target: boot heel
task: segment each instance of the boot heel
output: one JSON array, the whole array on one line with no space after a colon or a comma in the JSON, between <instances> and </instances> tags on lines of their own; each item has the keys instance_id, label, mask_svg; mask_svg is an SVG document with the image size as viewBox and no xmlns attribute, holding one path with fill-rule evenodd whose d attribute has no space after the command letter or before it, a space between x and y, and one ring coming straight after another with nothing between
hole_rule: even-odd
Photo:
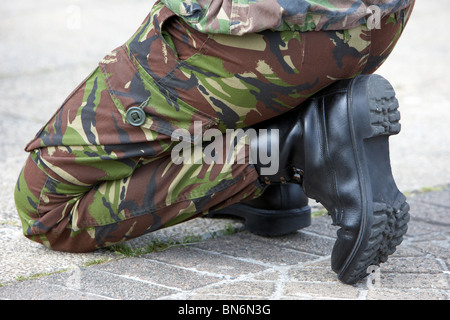
<instances>
[{"instance_id":1,"label":"boot heel","mask_svg":"<svg viewBox=\"0 0 450 320\"><path fill-rule=\"evenodd\" d=\"M377 75L373 75L370 79L368 85L369 116L373 132L373 136L388 135L395 135L399 133L401 129L400 120L400 113L398 110L399 104L392 86L387 80Z\"/></svg>"},{"instance_id":2,"label":"boot heel","mask_svg":"<svg viewBox=\"0 0 450 320\"><path fill-rule=\"evenodd\" d=\"M245 229L253 233L261 236L272 237L286 235L307 227L311 225L311 208L307 206L301 208L285 209L265 209L255 208L243 203L237 203L230 207L208 214L207 217L233 216L241 218L245 220Z\"/></svg>"}]
</instances>

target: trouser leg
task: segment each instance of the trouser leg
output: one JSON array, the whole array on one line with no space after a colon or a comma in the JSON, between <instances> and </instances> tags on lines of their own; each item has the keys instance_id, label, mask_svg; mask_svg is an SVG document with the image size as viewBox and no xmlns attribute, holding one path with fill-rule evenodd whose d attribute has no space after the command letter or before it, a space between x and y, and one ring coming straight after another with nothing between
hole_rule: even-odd
<instances>
[{"instance_id":1,"label":"trouser leg","mask_svg":"<svg viewBox=\"0 0 450 320\"><path fill-rule=\"evenodd\" d=\"M57 167L58 161L53 159L53 169L46 166L49 155L46 149L31 154L18 180L15 194L18 212L22 221L24 234L29 238L55 250L74 252L85 252L137 237L149 232L185 221L213 210L257 196L263 191L257 180L258 176L253 166L249 164L248 145L243 142L231 150L229 163L208 162L174 164L170 155L154 159L130 159L135 165L129 175L120 170L122 164L116 160L106 164L106 175L98 183L90 185L80 185L66 180L53 170L70 166L67 159L60 160L61 166ZM98 164L88 158L79 158L77 166L84 161L87 169Z\"/></svg>"}]
</instances>

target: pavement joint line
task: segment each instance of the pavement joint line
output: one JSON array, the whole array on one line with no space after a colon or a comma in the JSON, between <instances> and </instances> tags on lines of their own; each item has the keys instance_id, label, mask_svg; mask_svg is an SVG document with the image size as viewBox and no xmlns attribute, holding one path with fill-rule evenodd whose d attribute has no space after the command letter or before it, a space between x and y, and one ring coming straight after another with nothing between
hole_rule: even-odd
<instances>
[{"instance_id":1,"label":"pavement joint line","mask_svg":"<svg viewBox=\"0 0 450 320\"><path fill-rule=\"evenodd\" d=\"M336 237L333 237L317 233L312 231L302 229L304 230L299 231L304 234L317 237L329 240L336 240ZM330 219L330 225L331 223L331 217Z\"/></svg>"},{"instance_id":2,"label":"pavement joint line","mask_svg":"<svg viewBox=\"0 0 450 320\"><path fill-rule=\"evenodd\" d=\"M177 291L184 292L185 290L175 287L173 287L162 284L147 280L127 275L115 273L103 270L95 270L96 272L108 274L117 277L138 282L152 285L162 287L168 289Z\"/></svg>"},{"instance_id":3,"label":"pavement joint line","mask_svg":"<svg viewBox=\"0 0 450 320\"><path fill-rule=\"evenodd\" d=\"M51 286L59 288L65 290L76 292L80 292L84 294L93 296L101 298L111 300L115 300L111 297L101 295L87 291L83 291L72 287L70 286L65 286L54 283L50 283L40 279L36 279L35 281L40 282L48 286Z\"/></svg>"},{"instance_id":4,"label":"pavement joint line","mask_svg":"<svg viewBox=\"0 0 450 320\"><path fill-rule=\"evenodd\" d=\"M436 261L440 264L443 270L442 270L444 274L450 275L450 272L444 260L438 257L435 257Z\"/></svg>"},{"instance_id":5,"label":"pavement joint line","mask_svg":"<svg viewBox=\"0 0 450 320\"><path fill-rule=\"evenodd\" d=\"M273 293L268 299L272 299L276 300L281 299L284 295L283 293L285 288L285 284L289 282L290 280L289 275L288 273L291 268L292 267L279 266L281 267L274 267L273 270L279 272L278 281L275 281L275 289Z\"/></svg>"},{"instance_id":6,"label":"pavement joint line","mask_svg":"<svg viewBox=\"0 0 450 320\"><path fill-rule=\"evenodd\" d=\"M178 268L187 271L198 273L200 274L218 278L230 277L227 275L216 273L210 272L196 269L196 268L180 266L180 265L172 263L168 263L163 261L156 260L145 257L142 257L143 259L157 263L158 263L174 267L174 268Z\"/></svg>"},{"instance_id":7,"label":"pavement joint line","mask_svg":"<svg viewBox=\"0 0 450 320\"><path fill-rule=\"evenodd\" d=\"M221 255L230 258L240 261L254 264L265 267L271 267L274 265L271 263L269 263L261 261L255 259L240 257L229 255L227 254L209 250L201 248L192 248L195 250L202 251L217 255ZM305 252L297 250L288 248L287 248L288 250L302 253L302 254ZM318 255L309 254L309 255L318 257ZM306 254L308 254L308 253L304 253Z\"/></svg>"}]
</instances>

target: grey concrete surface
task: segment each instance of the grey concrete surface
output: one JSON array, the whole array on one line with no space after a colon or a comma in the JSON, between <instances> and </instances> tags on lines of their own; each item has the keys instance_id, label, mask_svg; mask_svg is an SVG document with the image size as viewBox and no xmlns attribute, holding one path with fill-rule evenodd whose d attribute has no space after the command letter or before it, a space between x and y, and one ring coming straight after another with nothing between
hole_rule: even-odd
<instances>
[{"instance_id":1,"label":"grey concrete surface","mask_svg":"<svg viewBox=\"0 0 450 320\"><path fill-rule=\"evenodd\" d=\"M414 299L449 300L449 282L450 169L450 129L447 123L450 113L450 63L448 59L450 43L445 32L446 15L450 10L450 2L437 0L419 1L409 24L392 55L377 72L390 80L397 92L402 111L402 132L391 139L391 154L393 171L400 189L409 195L412 219L406 239L393 256L376 273L375 286L365 280L351 287L338 282L330 269L329 261L336 230L330 226L331 220L325 216L314 218L312 226L289 236L271 239L255 236L245 231L240 221L223 219L198 219L139 238L129 243L132 247L143 247L151 242L183 241L188 237L200 237L196 243L129 258L104 250L86 254L73 254L53 252L24 238L14 205L13 190L17 177L25 159L24 146L55 111L68 94L84 79L106 53L120 45L135 31L155 1L81 0L17 0L0 4L0 151L0 299L293 299ZM231 229L233 234L225 235Z\"/></svg>"}]
</instances>

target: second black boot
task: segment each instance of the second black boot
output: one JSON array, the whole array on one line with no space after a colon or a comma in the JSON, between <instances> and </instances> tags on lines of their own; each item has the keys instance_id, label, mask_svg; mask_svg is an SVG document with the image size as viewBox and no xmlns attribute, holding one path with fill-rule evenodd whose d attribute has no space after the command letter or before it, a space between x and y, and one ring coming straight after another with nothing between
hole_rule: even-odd
<instances>
[{"instance_id":1,"label":"second black boot","mask_svg":"<svg viewBox=\"0 0 450 320\"><path fill-rule=\"evenodd\" d=\"M389 137L400 132L398 104L394 90L387 80L378 75L363 75L350 80L339 81L315 95L296 109L259 125L262 128L279 130L279 169L277 174L264 175L264 165L257 162L256 167L260 174L261 181L266 184L274 184L290 182L301 184L307 196L318 201L327 209L333 220L333 224L340 227L331 257L331 266L341 281L351 285L368 275L368 268L386 261L388 256L394 252L406 232L409 219L409 207L403 194L398 190L391 172L389 149ZM250 143L255 155L267 137L260 135Z\"/></svg>"},{"instance_id":2,"label":"second black boot","mask_svg":"<svg viewBox=\"0 0 450 320\"><path fill-rule=\"evenodd\" d=\"M241 203L237 203L223 209L209 213L207 217L233 216L245 219L245 228L251 232L263 236L280 236L295 232L300 229L310 226L311 222L311 209L308 205L308 199L304 193L301 186L297 184L281 184L277 185L269 185L261 196L255 199Z\"/></svg>"}]
</instances>

